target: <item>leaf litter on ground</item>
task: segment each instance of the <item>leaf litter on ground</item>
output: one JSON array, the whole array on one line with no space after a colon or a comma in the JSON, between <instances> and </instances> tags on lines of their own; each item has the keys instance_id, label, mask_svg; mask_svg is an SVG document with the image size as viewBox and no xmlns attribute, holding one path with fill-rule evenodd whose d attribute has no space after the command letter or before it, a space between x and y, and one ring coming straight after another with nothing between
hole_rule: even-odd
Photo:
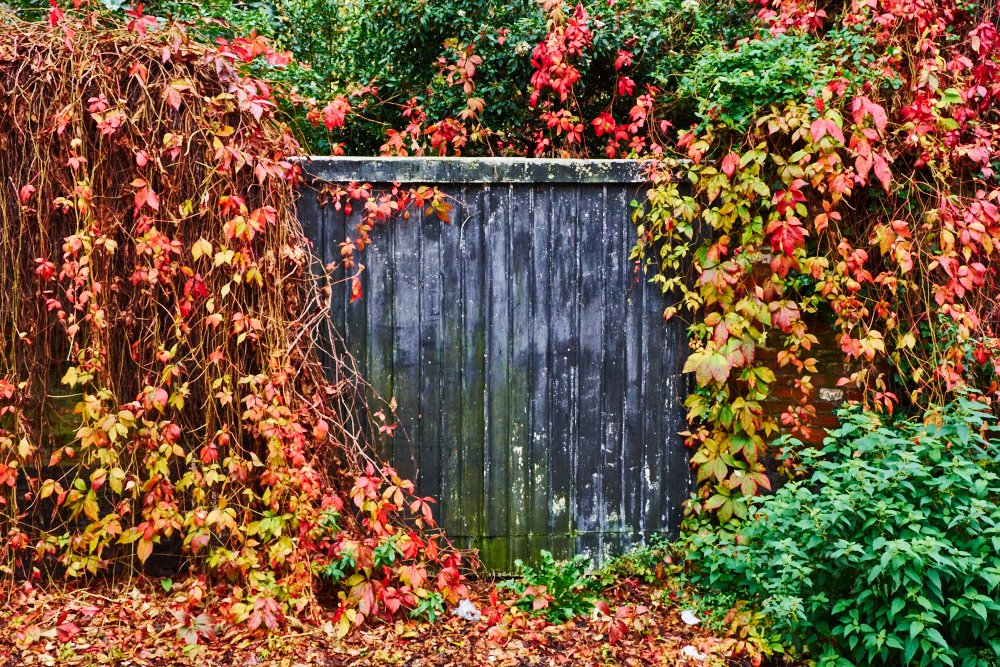
<instances>
[{"instance_id":1,"label":"leaf litter on ground","mask_svg":"<svg viewBox=\"0 0 1000 667\"><path fill-rule=\"evenodd\" d=\"M13 667L97 665L195 667L357 667L377 665L406 665L412 667L487 665L499 667L578 665L685 665L741 663L739 656L732 655L735 642L704 627L684 624L675 592L628 579L608 587L592 615L557 625L515 610L499 598L493 585L482 581L472 587L469 602L481 612L479 621L469 621L450 613L434 624L405 618L367 623L340 637L330 611L322 611L315 621L304 624L291 618L281 629L250 628L196 609L188 612L178 585L164 586L157 580L140 579L121 589L97 584L74 590L44 590L28 586L9 593L0 608L0 664Z\"/></svg>"}]
</instances>

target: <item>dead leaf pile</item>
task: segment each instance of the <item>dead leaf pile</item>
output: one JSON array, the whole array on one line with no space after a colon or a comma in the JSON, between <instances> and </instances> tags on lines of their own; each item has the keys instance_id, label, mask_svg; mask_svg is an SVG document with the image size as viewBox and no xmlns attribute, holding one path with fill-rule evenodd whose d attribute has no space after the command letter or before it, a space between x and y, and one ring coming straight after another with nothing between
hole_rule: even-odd
<instances>
[{"instance_id":1,"label":"dead leaf pile","mask_svg":"<svg viewBox=\"0 0 1000 667\"><path fill-rule=\"evenodd\" d=\"M556 626L512 609L498 599L495 587L483 581L472 588L471 602L482 612L476 623L452 615L435 623L400 621L368 624L339 639L328 612L305 626L294 621L275 631L255 630L204 614L194 615L180 610L177 597L163 591L159 582L140 579L122 590L92 585L88 589L45 591L32 587L13 593L0 610L0 663L11 667L97 665L195 667L263 666L288 667L357 667L377 665L406 665L410 667L489 666L497 667L614 665L643 666L740 664L748 661L732 655L735 642L684 622L674 593L626 579L609 588L592 616Z\"/></svg>"}]
</instances>

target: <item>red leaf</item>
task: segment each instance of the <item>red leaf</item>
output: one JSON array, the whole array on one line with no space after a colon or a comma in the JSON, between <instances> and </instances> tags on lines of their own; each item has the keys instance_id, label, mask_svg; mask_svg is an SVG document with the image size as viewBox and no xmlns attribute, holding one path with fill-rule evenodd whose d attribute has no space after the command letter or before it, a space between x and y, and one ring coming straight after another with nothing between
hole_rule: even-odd
<instances>
[{"instance_id":1,"label":"red leaf","mask_svg":"<svg viewBox=\"0 0 1000 667\"><path fill-rule=\"evenodd\" d=\"M402 566L399 574L400 580L409 585L412 589L416 590L422 588L427 578L427 574L425 569L417 565L410 565L406 566Z\"/></svg>"},{"instance_id":2,"label":"red leaf","mask_svg":"<svg viewBox=\"0 0 1000 667\"><path fill-rule=\"evenodd\" d=\"M873 161L874 173L887 192L890 188L891 176L891 172L887 162L884 157L876 153L872 155Z\"/></svg>"},{"instance_id":3,"label":"red leaf","mask_svg":"<svg viewBox=\"0 0 1000 667\"><path fill-rule=\"evenodd\" d=\"M32 185L28 184L21 187L19 191L19 201L23 204L27 204L31 197L36 191L36 188Z\"/></svg>"},{"instance_id":4,"label":"red leaf","mask_svg":"<svg viewBox=\"0 0 1000 667\"><path fill-rule=\"evenodd\" d=\"M347 114L351 112L351 105L343 95L339 95L322 110L324 126L329 130L341 127L345 124Z\"/></svg>"},{"instance_id":5,"label":"red leaf","mask_svg":"<svg viewBox=\"0 0 1000 667\"><path fill-rule=\"evenodd\" d=\"M765 232L771 235L770 240L772 248L775 252L781 252L787 255L793 254L795 249L804 245L805 237L805 231L797 218L790 218L773 220L768 226Z\"/></svg>"},{"instance_id":6,"label":"red leaf","mask_svg":"<svg viewBox=\"0 0 1000 667\"><path fill-rule=\"evenodd\" d=\"M136 212L144 206L148 206L155 211L159 211L159 199L157 194L149 186L145 180L141 179L135 179L132 183L133 186L139 188L135 194L134 201Z\"/></svg>"},{"instance_id":7,"label":"red leaf","mask_svg":"<svg viewBox=\"0 0 1000 667\"><path fill-rule=\"evenodd\" d=\"M65 621L56 628L57 632L57 639L63 643L67 642L80 632L79 626L70 621Z\"/></svg>"},{"instance_id":8,"label":"red leaf","mask_svg":"<svg viewBox=\"0 0 1000 667\"><path fill-rule=\"evenodd\" d=\"M860 155L856 158L855 169L862 183L866 182L873 163L871 157L867 157Z\"/></svg>"},{"instance_id":9,"label":"red leaf","mask_svg":"<svg viewBox=\"0 0 1000 667\"><path fill-rule=\"evenodd\" d=\"M801 315L798 304L792 301L782 301L772 303L768 306L772 314L772 321L783 333L791 333L793 323L799 320Z\"/></svg>"},{"instance_id":10,"label":"red leaf","mask_svg":"<svg viewBox=\"0 0 1000 667\"><path fill-rule=\"evenodd\" d=\"M175 110L179 110L182 103L182 97L181 92L172 86L167 86L164 90L164 98L169 106Z\"/></svg>"},{"instance_id":11,"label":"red leaf","mask_svg":"<svg viewBox=\"0 0 1000 667\"><path fill-rule=\"evenodd\" d=\"M616 123L610 113L604 112L594 119L591 123L594 128L595 134L599 137L605 134L609 134L613 133L616 127Z\"/></svg>"},{"instance_id":12,"label":"red leaf","mask_svg":"<svg viewBox=\"0 0 1000 667\"><path fill-rule=\"evenodd\" d=\"M162 410L166 407L169 399L169 393L164 389L158 387L148 392L145 397L144 402L144 408L147 410L157 409Z\"/></svg>"},{"instance_id":13,"label":"red leaf","mask_svg":"<svg viewBox=\"0 0 1000 667\"><path fill-rule=\"evenodd\" d=\"M63 10L61 10L55 0L49 0L49 4L53 9L49 13L49 20L50 24L54 26L63 18L64 14Z\"/></svg>"},{"instance_id":14,"label":"red leaf","mask_svg":"<svg viewBox=\"0 0 1000 667\"><path fill-rule=\"evenodd\" d=\"M840 127L832 120L825 118L819 118L812 122L810 129L813 143L818 143L823 137L828 135L844 145L844 136Z\"/></svg>"},{"instance_id":15,"label":"red leaf","mask_svg":"<svg viewBox=\"0 0 1000 667\"><path fill-rule=\"evenodd\" d=\"M731 179L739 163L739 157L735 152L730 152L722 159L722 163L721 165L723 173L730 179Z\"/></svg>"},{"instance_id":16,"label":"red leaf","mask_svg":"<svg viewBox=\"0 0 1000 667\"><path fill-rule=\"evenodd\" d=\"M867 115L871 115L876 129L881 133L885 130L888 121L886 112L883 107L863 96L857 96L852 102L852 114L855 123L860 125Z\"/></svg>"}]
</instances>

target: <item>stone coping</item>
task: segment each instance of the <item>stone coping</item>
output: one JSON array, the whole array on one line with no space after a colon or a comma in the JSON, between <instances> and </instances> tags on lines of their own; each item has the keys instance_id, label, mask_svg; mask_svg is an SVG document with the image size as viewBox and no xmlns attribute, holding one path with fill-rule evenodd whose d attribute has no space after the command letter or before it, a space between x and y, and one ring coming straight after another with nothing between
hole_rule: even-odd
<instances>
[{"instance_id":1,"label":"stone coping","mask_svg":"<svg viewBox=\"0 0 1000 667\"><path fill-rule=\"evenodd\" d=\"M411 183L431 184L448 183L458 184L467 183L491 184L518 183L530 184L553 183L582 183L587 184L644 183L647 161L619 159L612 160L571 159L424 157L310 156L299 158L306 173L314 179L322 182Z\"/></svg>"}]
</instances>

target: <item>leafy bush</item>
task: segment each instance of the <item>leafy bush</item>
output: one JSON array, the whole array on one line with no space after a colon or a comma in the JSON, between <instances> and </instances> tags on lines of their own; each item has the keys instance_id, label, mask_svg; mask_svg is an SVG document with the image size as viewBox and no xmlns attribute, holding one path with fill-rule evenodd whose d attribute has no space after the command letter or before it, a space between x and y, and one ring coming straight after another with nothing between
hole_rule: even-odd
<instances>
[{"instance_id":1,"label":"leafy bush","mask_svg":"<svg viewBox=\"0 0 1000 667\"><path fill-rule=\"evenodd\" d=\"M842 79L853 92L877 85L887 76L875 64L873 38L865 25L841 26L822 35L806 32L785 32L742 41L733 46L731 42L722 41L706 42L679 80L679 98L695 105L696 115L704 121L721 121L731 127L744 130L770 106L810 97L832 81ZM894 87L899 87L899 81L889 80Z\"/></svg>"},{"instance_id":2,"label":"leafy bush","mask_svg":"<svg viewBox=\"0 0 1000 667\"><path fill-rule=\"evenodd\" d=\"M584 555L577 555L572 560L557 562L549 551L541 550L541 564L535 568L519 560L515 561L518 577L498 583L498 588L511 590L518 598L514 606L533 615L541 615L551 622L564 622L576 617L589 615L593 610L597 593L601 587L599 581L587 573L592 560Z\"/></svg>"},{"instance_id":3,"label":"leafy bush","mask_svg":"<svg viewBox=\"0 0 1000 667\"><path fill-rule=\"evenodd\" d=\"M857 411L843 414L843 426L829 433L822 451L807 450L802 455L811 476L788 484L758 504L735 540L705 531L692 539L691 563L697 565L696 580L711 587L737 591L758 603L789 642L820 658L821 664L989 665L1000 660L1000 506L1000 439L995 438L996 420L984 405L962 397L945 408L931 408L921 420L887 421L879 415Z\"/></svg>"},{"instance_id":4,"label":"leafy bush","mask_svg":"<svg viewBox=\"0 0 1000 667\"><path fill-rule=\"evenodd\" d=\"M821 42L813 35L798 33L783 33L770 37L746 42L734 49L722 44L705 49L694 63L691 71L681 79L682 95L697 101L698 115L705 119L719 119L734 127L743 128L763 110L773 104L800 98L810 87L827 82L819 80L825 74L820 52Z\"/></svg>"}]
</instances>

